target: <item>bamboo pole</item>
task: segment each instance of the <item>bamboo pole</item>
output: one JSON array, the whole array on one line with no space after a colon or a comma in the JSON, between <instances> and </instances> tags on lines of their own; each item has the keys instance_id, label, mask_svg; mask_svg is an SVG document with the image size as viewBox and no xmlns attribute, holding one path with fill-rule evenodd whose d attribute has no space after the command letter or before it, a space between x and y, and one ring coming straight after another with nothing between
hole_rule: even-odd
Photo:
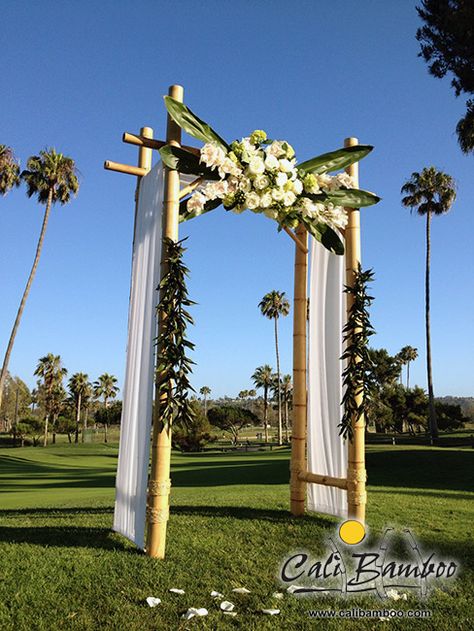
<instances>
[{"instance_id":1,"label":"bamboo pole","mask_svg":"<svg viewBox=\"0 0 474 631\"><path fill-rule=\"evenodd\" d=\"M297 238L295 234L292 230L285 226L284 225L283 229L297 245L304 254L308 254L308 250L306 246Z\"/></svg>"},{"instance_id":2,"label":"bamboo pole","mask_svg":"<svg viewBox=\"0 0 474 631\"><path fill-rule=\"evenodd\" d=\"M107 160L104 163L104 167L106 170L110 170L131 175L138 176L140 177L146 174L146 169L139 167L128 165Z\"/></svg>"},{"instance_id":3,"label":"bamboo pole","mask_svg":"<svg viewBox=\"0 0 474 631\"><path fill-rule=\"evenodd\" d=\"M132 134L128 132L124 132L122 137L122 141L126 143L131 144L138 146L144 146L151 149L158 150L168 144L167 141L163 141L155 139L151 139L143 136L143 134L138 135L136 134ZM184 149L195 155L200 157L200 149L198 148L186 145L179 145Z\"/></svg>"},{"instance_id":4,"label":"bamboo pole","mask_svg":"<svg viewBox=\"0 0 474 631\"><path fill-rule=\"evenodd\" d=\"M347 489L347 478L340 478L319 474L308 472L302 472L298 475L298 479L306 482L335 487L343 489Z\"/></svg>"},{"instance_id":5,"label":"bamboo pole","mask_svg":"<svg viewBox=\"0 0 474 631\"><path fill-rule=\"evenodd\" d=\"M365 420L363 415L357 420L352 418L353 438L348 447L348 464L347 475L348 493L347 497L348 505L348 515L362 523L365 521L366 491L365 446ZM354 275L361 259L360 220L360 211L356 209L346 209L348 214L348 223L345 230L346 248L346 285L352 286L354 282ZM358 162L346 168L346 172L354 178L354 187L358 188ZM347 138L344 143L345 148L358 145L358 138ZM353 303L353 296L347 295L346 309L348 315ZM356 399L358 407L362 402L362 392Z\"/></svg>"},{"instance_id":6,"label":"bamboo pole","mask_svg":"<svg viewBox=\"0 0 474 631\"><path fill-rule=\"evenodd\" d=\"M155 388L151 468L148 487L147 508L147 533L146 552L148 556L163 559L165 554L167 523L169 515L169 496L171 483L170 475L171 437L171 427L163 425L160 415L159 389ZM175 241L178 239L180 177L179 172L165 167L162 235ZM168 114L166 142L174 146L179 146L181 139L181 130ZM169 95L181 102L183 101L183 88L178 85L172 85L169 89ZM163 245L160 270L161 280L166 272L165 261L167 254ZM159 322L162 317L159 313Z\"/></svg>"},{"instance_id":7,"label":"bamboo pole","mask_svg":"<svg viewBox=\"0 0 474 631\"><path fill-rule=\"evenodd\" d=\"M204 178L200 176L200 177L197 178L187 186L180 190L179 198L180 200L187 196L187 195L191 193L203 183L204 179Z\"/></svg>"},{"instance_id":8,"label":"bamboo pole","mask_svg":"<svg viewBox=\"0 0 474 631\"><path fill-rule=\"evenodd\" d=\"M292 446L290 468L290 507L292 515L299 516L304 515L305 507L306 482L299 478L300 474L306 471L306 432L307 410L306 360L307 352L307 265L308 237L304 227L301 223L296 230L296 237L300 243L295 243L294 288L293 333L293 411Z\"/></svg>"}]
</instances>

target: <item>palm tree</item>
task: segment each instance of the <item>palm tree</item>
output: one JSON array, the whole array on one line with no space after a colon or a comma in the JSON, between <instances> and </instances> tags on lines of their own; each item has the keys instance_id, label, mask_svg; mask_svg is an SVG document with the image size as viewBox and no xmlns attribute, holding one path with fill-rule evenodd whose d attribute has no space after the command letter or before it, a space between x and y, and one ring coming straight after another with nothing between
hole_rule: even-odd
<instances>
[{"instance_id":1,"label":"palm tree","mask_svg":"<svg viewBox=\"0 0 474 631\"><path fill-rule=\"evenodd\" d=\"M281 394L280 371L280 364L278 342L278 320L280 316L284 317L288 315L290 309L290 305L288 301L285 297L285 292L281 292L274 290L265 295L259 304L262 315L274 320L275 339L277 374L277 389L278 411L278 444L282 445L282 417Z\"/></svg>"},{"instance_id":2,"label":"palm tree","mask_svg":"<svg viewBox=\"0 0 474 631\"><path fill-rule=\"evenodd\" d=\"M39 359L38 364L33 375L40 377L43 381L39 383L44 397L45 413L44 446L47 446L48 440L48 429L49 421L52 420L57 406L57 388L62 385L63 378L67 373L67 369L62 366L61 357L50 353Z\"/></svg>"},{"instance_id":3,"label":"palm tree","mask_svg":"<svg viewBox=\"0 0 474 631\"><path fill-rule=\"evenodd\" d=\"M110 398L115 398L119 390L119 389L116 385L117 381L116 377L105 372L104 374L100 375L98 379L94 384L94 395L98 398L102 397L103 399L105 411L107 412L109 401ZM107 430L108 428L107 413L103 414L104 422L104 432L105 430L104 442L107 443Z\"/></svg>"},{"instance_id":4,"label":"palm tree","mask_svg":"<svg viewBox=\"0 0 474 631\"><path fill-rule=\"evenodd\" d=\"M413 172L411 177L402 187L401 192L407 194L402 200L402 204L412 210L415 209L419 215L426 215L426 259L425 282L425 309L426 331L427 365L428 394L429 398L429 417L431 438L438 438L438 430L434 399L432 371L430 325L430 269L431 237L430 233L432 216L442 215L449 211L456 197L455 183L452 177L432 167L423 169L421 173Z\"/></svg>"},{"instance_id":5,"label":"palm tree","mask_svg":"<svg viewBox=\"0 0 474 631\"><path fill-rule=\"evenodd\" d=\"M207 398L211 393L211 389L207 386L203 386L200 390L200 394L203 395L204 399L204 414L207 415Z\"/></svg>"},{"instance_id":6,"label":"palm tree","mask_svg":"<svg viewBox=\"0 0 474 631\"><path fill-rule=\"evenodd\" d=\"M85 386L82 393L82 407L84 410L83 425L82 442L84 442L84 433L87 429L88 417L89 412L94 394L93 386L89 381Z\"/></svg>"},{"instance_id":7,"label":"palm tree","mask_svg":"<svg viewBox=\"0 0 474 631\"><path fill-rule=\"evenodd\" d=\"M20 182L20 167L12 149L6 145L0 144L0 195L6 195L13 187L17 187Z\"/></svg>"},{"instance_id":8,"label":"palm tree","mask_svg":"<svg viewBox=\"0 0 474 631\"><path fill-rule=\"evenodd\" d=\"M268 443L268 424L267 420L268 408L268 393L274 381L274 376L272 367L268 365L264 365L257 368L251 378L257 388L263 388L264 394L264 411L263 420L265 432L265 442Z\"/></svg>"},{"instance_id":9,"label":"palm tree","mask_svg":"<svg viewBox=\"0 0 474 631\"><path fill-rule=\"evenodd\" d=\"M63 205L69 202L72 195L77 194L79 187L74 160L58 153L53 149L41 151L39 155L30 157L27 163L27 169L21 173L21 178L27 183L27 193L29 197L37 194L39 203L46 205L43 221L32 268L21 300L6 351L0 375L0 405L9 362L15 339L22 315L39 262L47 226L52 205L58 202Z\"/></svg>"},{"instance_id":10,"label":"palm tree","mask_svg":"<svg viewBox=\"0 0 474 631\"><path fill-rule=\"evenodd\" d=\"M75 405L76 411L76 418L75 443L79 443L79 431L81 408L83 397L89 385L87 374L79 372L71 376L68 383L68 388ZM82 434L82 442L84 442L84 431Z\"/></svg>"},{"instance_id":11,"label":"palm tree","mask_svg":"<svg viewBox=\"0 0 474 631\"><path fill-rule=\"evenodd\" d=\"M281 381L282 391L282 396L285 406L285 439L288 444L289 441L289 407L292 403L293 389L292 379L291 375L288 374L283 376Z\"/></svg>"},{"instance_id":12,"label":"palm tree","mask_svg":"<svg viewBox=\"0 0 474 631\"><path fill-rule=\"evenodd\" d=\"M413 347L408 345L408 346L403 347L400 351L398 355L402 363L407 366L407 382L406 387L409 388L409 372L410 362L416 360L418 356L417 349Z\"/></svg>"}]
</instances>

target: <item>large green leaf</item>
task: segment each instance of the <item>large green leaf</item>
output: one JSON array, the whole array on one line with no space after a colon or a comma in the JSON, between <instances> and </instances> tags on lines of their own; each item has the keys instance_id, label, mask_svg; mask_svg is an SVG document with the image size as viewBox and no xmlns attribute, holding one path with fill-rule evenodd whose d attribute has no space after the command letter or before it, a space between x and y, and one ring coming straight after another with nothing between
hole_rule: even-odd
<instances>
[{"instance_id":1,"label":"large green leaf","mask_svg":"<svg viewBox=\"0 0 474 631\"><path fill-rule=\"evenodd\" d=\"M370 192L358 189L340 189L329 193L311 194L306 196L313 200L313 201L325 203L326 202L332 202L334 205L351 208L357 208L370 206L379 202L381 198Z\"/></svg>"},{"instance_id":2,"label":"large green leaf","mask_svg":"<svg viewBox=\"0 0 474 631\"><path fill-rule=\"evenodd\" d=\"M164 96L165 105L170 115L177 124L186 132L190 135L206 143L211 142L215 143L227 151L230 147L209 125L200 119L186 106L182 103L169 96Z\"/></svg>"},{"instance_id":3,"label":"large green leaf","mask_svg":"<svg viewBox=\"0 0 474 631\"><path fill-rule=\"evenodd\" d=\"M373 147L369 145L358 145L350 147L342 148L333 152L329 152L313 158L298 165L297 168L305 171L308 173L319 174L343 169L352 164L360 160L372 151Z\"/></svg>"},{"instance_id":4,"label":"large green leaf","mask_svg":"<svg viewBox=\"0 0 474 631\"><path fill-rule=\"evenodd\" d=\"M198 216L195 212L190 212L187 210L187 206L188 198L180 203L179 216L179 221L180 223L209 212L213 210L222 204L222 200L218 198L214 200L209 200L205 203L204 208Z\"/></svg>"},{"instance_id":5,"label":"large green leaf","mask_svg":"<svg viewBox=\"0 0 474 631\"><path fill-rule=\"evenodd\" d=\"M310 234L326 248L326 249L335 254L340 255L344 255L344 245L337 232L325 223L312 223L309 219L304 219L303 222Z\"/></svg>"},{"instance_id":6,"label":"large green leaf","mask_svg":"<svg viewBox=\"0 0 474 631\"><path fill-rule=\"evenodd\" d=\"M199 157L196 155L182 148L166 145L159 150L163 163L170 168L178 171L184 174L193 174L197 176L201 175L210 180L218 180L221 178L216 170L212 170L200 162Z\"/></svg>"}]
</instances>

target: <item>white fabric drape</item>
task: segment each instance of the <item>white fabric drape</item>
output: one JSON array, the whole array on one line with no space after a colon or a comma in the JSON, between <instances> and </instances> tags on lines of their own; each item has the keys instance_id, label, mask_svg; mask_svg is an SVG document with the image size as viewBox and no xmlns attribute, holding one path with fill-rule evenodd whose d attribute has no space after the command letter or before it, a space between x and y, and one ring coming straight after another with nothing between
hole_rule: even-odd
<instances>
[{"instance_id":1,"label":"white fabric drape","mask_svg":"<svg viewBox=\"0 0 474 631\"><path fill-rule=\"evenodd\" d=\"M116 496L113 529L131 540L140 548L144 548L146 499L150 444L154 374L154 340L156 336L156 319L155 312L158 301L157 288L159 284L161 245L161 226L163 199L163 169L160 162L141 180L135 220L128 330L126 369L124 386L119 455L116 483Z\"/></svg>"},{"instance_id":2,"label":"white fabric drape","mask_svg":"<svg viewBox=\"0 0 474 631\"><path fill-rule=\"evenodd\" d=\"M345 478L347 474L347 442L340 437L338 425L342 417L342 372L343 366L340 358L343 352L342 331L346 319L344 285L344 256L333 255L311 237L310 288L308 373L308 470L314 473ZM347 517L347 491L332 487L314 484L307 484L307 510Z\"/></svg>"}]
</instances>

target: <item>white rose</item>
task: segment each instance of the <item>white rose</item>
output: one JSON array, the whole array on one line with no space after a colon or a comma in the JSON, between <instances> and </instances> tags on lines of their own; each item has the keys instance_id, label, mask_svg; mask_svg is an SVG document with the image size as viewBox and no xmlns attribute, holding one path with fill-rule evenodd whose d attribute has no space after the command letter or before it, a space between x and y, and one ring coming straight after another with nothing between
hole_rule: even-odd
<instances>
[{"instance_id":1,"label":"white rose","mask_svg":"<svg viewBox=\"0 0 474 631\"><path fill-rule=\"evenodd\" d=\"M254 192L251 192L246 195L245 202L246 206L251 210L254 210L259 207L260 203L260 198L258 194Z\"/></svg>"},{"instance_id":2,"label":"white rose","mask_svg":"<svg viewBox=\"0 0 474 631\"><path fill-rule=\"evenodd\" d=\"M253 157L250 161L248 167L248 171L253 175L259 175L265 172L265 166L264 162L261 158L257 157Z\"/></svg>"},{"instance_id":3,"label":"white rose","mask_svg":"<svg viewBox=\"0 0 474 631\"><path fill-rule=\"evenodd\" d=\"M244 192L248 192L251 190L252 186L251 181L246 177L242 177L240 180L239 186L240 190Z\"/></svg>"},{"instance_id":4,"label":"white rose","mask_svg":"<svg viewBox=\"0 0 474 631\"><path fill-rule=\"evenodd\" d=\"M277 186L282 187L286 184L287 180L288 179L286 174L284 173L278 173L278 175L276 177L276 182Z\"/></svg>"},{"instance_id":5,"label":"white rose","mask_svg":"<svg viewBox=\"0 0 474 631\"><path fill-rule=\"evenodd\" d=\"M279 141L273 141L271 145L268 147L267 151L268 155L271 155L277 157L277 158L282 156L286 153L285 152L282 148L282 143Z\"/></svg>"},{"instance_id":6,"label":"white rose","mask_svg":"<svg viewBox=\"0 0 474 631\"><path fill-rule=\"evenodd\" d=\"M263 208L267 208L272 205L273 201L273 200L272 196L270 192L265 192L260 198L260 206Z\"/></svg>"},{"instance_id":7,"label":"white rose","mask_svg":"<svg viewBox=\"0 0 474 631\"><path fill-rule=\"evenodd\" d=\"M285 206L291 206L295 203L296 199L296 198L295 194L291 191L286 191L284 194L283 202Z\"/></svg>"},{"instance_id":8,"label":"white rose","mask_svg":"<svg viewBox=\"0 0 474 631\"><path fill-rule=\"evenodd\" d=\"M255 178L254 183L254 187L259 190L262 190L266 188L270 185L270 181L268 177L265 175L260 175Z\"/></svg>"},{"instance_id":9,"label":"white rose","mask_svg":"<svg viewBox=\"0 0 474 631\"><path fill-rule=\"evenodd\" d=\"M292 170L293 166L291 162L287 159L283 159L279 160L279 170L285 173L289 173Z\"/></svg>"},{"instance_id":10,"label":"white rose","mask_svg":"<svg viewBox=\"0 0 474 631\"><path fill-rule=\"evenodd\" d=\"M234 176L241 174L241 169L229 158L227 156L219 167L219 174L222 179L226 174L230 174Z\"/></svg>"},{"instance_id":11,"label":"white rose","mask_svg":"<svg viewBox=\"0 0 474 631\"><path fill-rule=\"evenodd\" d=\"M274 200L277 201L283 201L285 193L286 192L282 189L278 188L274 188L271 193Z\"/></svg>"},{"instance_id":12,"label":"white rose","mask_svg":"<svg viewBox=\"0 0 474 631\"><path fill-rule=\"evenodd\" d=\"M279 162L278 160L274 155L270 154L271 155L267 155L267 156L264 163L266 168L270 170L274 170L279 168Z\"/></svg>"}]
</instances>

